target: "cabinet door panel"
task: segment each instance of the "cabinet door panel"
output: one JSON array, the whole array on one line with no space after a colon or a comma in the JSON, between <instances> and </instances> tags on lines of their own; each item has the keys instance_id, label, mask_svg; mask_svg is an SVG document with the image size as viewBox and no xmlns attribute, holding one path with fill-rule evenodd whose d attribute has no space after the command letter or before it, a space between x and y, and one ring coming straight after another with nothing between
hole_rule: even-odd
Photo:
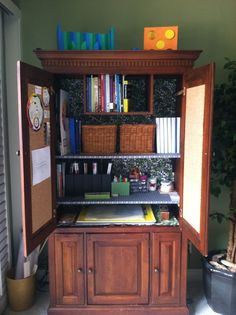
<instances>
[{"instance_id":1,"label":"cabinet door panel","mask_svg":"<svg viewBox=\"0 0 236 315\"><path fill-rule=\"evenodd\" d=\"M193 242L196 247L203 255L207 255L208 249L208 221L209 199L210 170L211 150L212 107L214 65L213 64L199 68L191 70L184 75L184 85L186 89L183 116L182 132L184 135L184 143L181 154L182 158L183 180L181 195L181 224L186 237Z\"/></svg>"},{"instance_id":2,"label":"cabinet door panel","mask_svg":"<svg viewBox=\"0 0 236 315\"><path fill-rule=\"evenodd\" d=\"M145 233L139 234L92 234L87 236L87 250L88 260L87 264L88 270L88 304L144 304L148 303L148 259L149 255L148 251L149 241L149 235Z\"/></svg>"},{"instance_id":3,"label":"cabinet door panel","mask_svg":"<svg viewBox=\"0 0 236 315\"><path fill-rule=\"evenodd\" d=\"M84 304L84 265L83 261L84 257L83 252L83 235L61 235L57 234L59 235L55 235L55 264L56 300L56 304Z\"/></svg>"},{"instance_id":4,"label":"cabinet door panel","mask_svg":"<svg viewBox=\"0 0 236 315\"><path fill-rule=\"evenodd\" d=\"M152 252L152 267L151 271L152 283L152 304L179 304L180 280L180 233L168 233L164 234L154 233L153 237Z\"/></svg>"},{"instance_id":5,"label":"cabinet door panel","mask_svg":"<svg viewBox=\"0 0 236 315\"><path fill-rule=\"evenodd\" d=\"M46 239L49 234L55 229L56 224L55 201L56 197L55 190L55 177L54 144L53 136L54 132L54 121L53 116L55 101L53 85L54 81L53 75L42 70L18 61L17 67L18 95L19 129L20 155L21 184L22 200L22 213L24 246L24 254L27 255L35 248ZM51 132L51 136L46 137L45 130L46 125ZM44 92L48 93L49 104L45 102ZM43 118L36 113L44 112ZM40 110L33 109L36 103Z\"/></svg>"}]
</instances>

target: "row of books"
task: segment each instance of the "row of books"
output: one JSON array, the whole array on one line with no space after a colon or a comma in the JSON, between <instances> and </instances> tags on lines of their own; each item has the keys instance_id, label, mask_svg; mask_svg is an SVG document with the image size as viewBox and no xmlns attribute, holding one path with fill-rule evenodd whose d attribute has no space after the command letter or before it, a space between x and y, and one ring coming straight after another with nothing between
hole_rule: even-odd
<instances>
[{"instance_id":1,"label":"row of books","mask_svg":"<svg viewBox=\"0 0 236 315\"><path fill-rule=\"evenodd\" d=\"M128 82L123 75L117 74L112 75L106 74L102 74L100 75L93 75L87 76L86 84L87 101L86 108L87 112L128 112Z\"/></svg>"},{"instance_id":2,"label":"row of books","mask_svg":"<svg viewBox=\"0 0 236 315\"><path fill-rule=\"evenodd\" d=\"M160 118L156 118L156 147L157 153L166 153L164 154L174 153L179 154L180 152L180 117L158 117Z\"/></svg>"},{"instance_id":3,"label":"row of books","mask_svg":"<svg viewBox=\"0 0 236 315\"><path fill-rule=\"evenodd\" d=\"M58 103L59 111L59 129L60 129L58 142L59 140L59 150L61 155L72 154L80 154L81 152L81 122L82 121L77 118L72 117L70 118L66 116L69 105L69 96L67 91L61 89L59 95L59 105Z\"/></svg>"}]
</instances>

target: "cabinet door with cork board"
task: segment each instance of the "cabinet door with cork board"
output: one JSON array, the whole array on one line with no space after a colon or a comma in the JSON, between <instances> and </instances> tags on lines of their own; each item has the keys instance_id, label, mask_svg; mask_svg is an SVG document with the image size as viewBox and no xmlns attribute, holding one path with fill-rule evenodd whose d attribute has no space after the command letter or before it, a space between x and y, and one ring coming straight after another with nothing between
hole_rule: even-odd
<instances>
[{"instance_id":1,"label":"cabinet door with cork board","mask_svg":"<svg viewBox=\"0 0 236 315\"><path fill-rule=\"evenodd\" d=\"M82 79L83 92L80 96L83 103L82 116L90 116L87 110L86 78L92 74L98 75L103 74L123 74L135 83L144 84L148 104L145 110L133 114L156 117L154 111L155 93L159 78L170 76L178 77L179 89L176 93L179 97L178 114L181 118L180 141L180 151L175 162L175 189L179 196L179 227L149 226L126 226L125 230L129 235L130 245L134 240L131 234L147 233L150 237L145 246L145 261L137 259L138 271L143 263L148 263L150 272L154 276L149 280L147 276L141 281L144 294L134 293L136 304L143 304L142 308L133 308L133 314L182 314L188 314L186 303L187 245L187 240L191 240L202 254L207 254L207 226L209 183L212 101L214 66L212 65L193 70L194 61L198 58L200 51L51 51L35 50L36 54L41 61L44 71L21 63L21 81L19 88L21 99L20 117L23 122L19 125L29 131L21 131L21 158L23 202L23 210L28 216L24 221L25 239L28 253L56 228L56 208L60 205L67 205L77 206L92 203L82 198L56 199L55 155L55 116L49 110L53 110L55 94L53 86L57 84L60 78L78 76ZM62 293L55 292L55 285L61 279L55 279L54 267L55 259L51 259L50 264L51 276L50 280L51 302L48 314L74 314L83 308L83 312L100 315L104 310L109 314L118 314L122 304L116 307L115 301L122 301L122 296L110 297L110 304L101 308L94 305L99 303L99 291L94 297L89 290L97 284L93 282L81 282L85 289L80 288L80 296L76 297L76 289L71 299L68 294L64 298ZM55 248L58 243L53 235L67 233L79 233L100 234L109 229L109 233L103 235L103 243L107 244L106 253L111 262L116 256L116 250L110 250L109 240L114 233L123 233L123 228L96 226L57 228L50 239L50 248ZM35 184L35 172L43 166L34 159L32 153L43 148L45 154L48 147L54 153L50 153L50 176ZM44 115L40 127L30 125L27 103L33 94L37 94L41 101ZM144 198L135 198L135 194L119 199L112 198L101 202L107 204L117 204L121 203L140 204L150 203L157 204L166 202L158 199L162 194L154 193L157 199L147 200L148 193L143 193ZM67 160L80 159L97 159L122 158L122 153L104 156L74 155L59 158ZM88 243L81 254L85 257L96 259L97 252L89 249ZM92 116L100 115L104 119L126 115L126 113L91 113ZM46 87L50 96L50 108L44 108L42 91ZM158 277L153 269L153 259L162 266ZM138 245L133 248L133 258L142 256L138 253L144 249ZM48 139L45 128L50 121L51 136L50 144L44 139ZM131 311L133 302L125 297L123 305ZM109 280L99 287L105 292L109 291ZM76 282L71 278L58 285L62 288L66 282L73 286ZM81 270L76 264L77 259L68 258L68 263ZM90 271L85 268L83 279L91 279ZM101 268L101 274L95 274L93 280L101 279L105 271ZM147 159L161 157L154 152L145 156ZM119 278L113 277L113 288L117 290ZM172 263L165 270L165 259L173 259ZM133 156L124 154L124 158L140 158L141 153ZM161 251L152 249L159 241L159 234ZM135 287L136 280L127 279L127 283L132 283L131 289ZM193 208L191 202L195 197L198 201ZM50 251L48 255L52 258L56 255ZM177 249L180 253L180 262L176 254ZM63 300L69 309L63 309ZM92 201L93 206L100 202ZM79 258L81 253L74 251ZM110 245L117 246L115 241ZM126 116L133 116L132 112ZM150 233L154 233L154 239ZM129 250L127 245L125 251ZM159 260L160 251L162 255ZM149 297L147 291L151 292ZM195 220L192 215L193 210ZM147 251L148 246L151 250Z\"/></svg>"},{"instance_id":2,"label":"cabinet door with cork board","mask_svg":"<svg viewBox=\"0 0 236 315\"><path fill-rule=\"evenodd\" d=\"M27 255L37 246L44 241L47 236L53 231L56 225L56 206L55 183L54 139L54 121L53 114L55 98L53 86L53 75L24 63L18 62L18 83L19 113L20 157L21 179L23 222L24 254Z\"/></svg>"}]
</instances>

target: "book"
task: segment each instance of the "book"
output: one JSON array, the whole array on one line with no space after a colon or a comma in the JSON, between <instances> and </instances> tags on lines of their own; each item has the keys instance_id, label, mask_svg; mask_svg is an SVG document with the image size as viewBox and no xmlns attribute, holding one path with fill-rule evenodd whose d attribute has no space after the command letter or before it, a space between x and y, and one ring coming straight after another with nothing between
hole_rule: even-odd
<instances>
[{"instance_id":1,"label":"book","mask_svg":"<svg viewBox=\"0 0 236 315\"><path fill-rule=\"evenodd\" d=\"M100 87L101 103L101 108L100 110L101 112L105 112L105 78L103 77L105 77L102 73L100 76Z\"/></svg>"},{"instance_id":2,"label":"book","mask_svg":"<svg viewBox=\"0 0 236 315\"><path fill-rule=\"evenodd\" d=\"M56 170L57 188L57 196L60 197L64 197L65 195L65 162L61 162L63 163L58 163L56 166Z\"/></svg>"},{"instance_id":3,"label":"book","mask_svg":"<svg viewBox=\"0 0 236 315\"><path fill-rule=\"evenodd\" d=\"M98 86L99 82L97 81L99 81L97 76L94 76L92 82L93 80L93 96L92 111L95 112L99 112L99 101Z\"/></svg>"},{"instance_id":4,"label":"book","mask_svg":"<svg viewBox=\"0 0 236 315\"><path fill-rule=\"evenodd\" d=\"M91 84L91 77L87 76L86 79L86 98L87 96L86 103L86 110L87 112L91 112L92 110L92 108L91 104L92 100L91 97L92 99Z\"/></svg>"},{"instance_id":5,"label":"book","mask_svg":"<svg viewBox=\"0 0 236 315\"><path fill-rule=\"evenodd\" d=\"M169 118L166 118L167 122L167 153L175 153L173 152L172 151L172 145L171 147L172 141L172 137L171 122L171 117L167 117Z\"/></svg>"},{"instance_id":6,"label":"book","mask_svg":"<svg viewBox=\"0 0 236 315\"><path fill-rule=\"evenodd\" d=\"M163 117L159 118L159 122L160 126L159 130L160 138L160 152L158 153L164 153L164 131L163 118L161 118Z\"/></svg>"},{"instance_id":7,"label":"book","mask_svg":"<svg viewBox=\"0 0 236 315\"><path fill-rule=\"evenodd\" d=\"M105 110L106 112L110 112L110 93L112 93L112 91L110 91L110 76L111 75L107 74L105 76L105 88L106 92L105 97Z\"/></svg>"},{"instance_id":8,"label":"book","mask_svg":"<svg viewBox=\"0 0 236 315\"><path fill-rule=\"evenodd\" d=\"M168 131L167 122L167 118L165 117L161 119L163 119L163 136L164 148L163 153L168 153Z\"/></svg>"},{"instance_id":9,"label":"book","mask_svg":"<svg viewBox=\"0 0 236 315\"><path fill-rule=\"evenodd\" d=\"M176 123L176 119L175 117L171 117L171 153L176 153L176 135L175 131L176 129L175 127Z\"/></svg>"},{"instance_id":10,"label":"book","mask_svg":"<svg viewBox=\"0 0 236 315\"><path fill-rule=\"evenodd\" d=\"M128 97L128 80L123 80L123 98L124 112L126 112L126 114L129 110Z\"/></svg>"},{"instance_id":11,"label":"book","mask_svg":"<svg viewBox=\"0 0 236 315\"><path fill-rule=\"evenodd\" d=\"M70 150L71 154L76 154L76 141L75 136L76 132L75 127L75 120L74 118L70 118L69 120L70 130Z\"/></svg>"},{"instance_id":12,"label":"book","mask_svg":"<svg viewBox=\"0 0 236 315\"><path fill-rule=\"evenodd\" d=\"M61 89L59 93L59 104L60 110L59 108L60 114L60 154L63 155L68 154L70 150L70 144L69 125L69 119L65 116L67 115L68 101L68 93L65 91Z\"/></svg>"},{"instance_id":13,"label":"book","mask_svg":"<svg viewBox=\"0 0 236 315\"><path fill-rule=\"evenodd\" d=\"M110 101L109 108L109 112L112 112L114 109L114 76L112 75L108 76L110 77Z\"/></svg>"},{"instance_id":14,"label":"book","mask_svg":"<svg viewBox=\"0 0 236 315\"><path fill-rule=\"evenodd\" d=\"M75 120L75 154L80 154L81 152L82 141L81 140L81 119L80 121L77 117Z\"/></svg>"},{"instance_id":15,"label":"book","mask_svg":"<svg viewBox=\"0 0 236 315\"><path fill-rule=\"evenodd\" d=\"M86 200L95 200L100 199L98 200L103 199L110 199L110 192L88 192L84 194L85 201Z\"/></svg>"},{"instance_id":16,"label":"book","mask_svg":"<svg viewBox=\"0 0 236 315\"><path fill-rule=\"evenodd\" d=\"M160 132L160 119L158 116L156 119L156 149L157 153L162 153L161 151L161 147Z\"/></svg>"},{"instance_id":17,"label":"book","mask_svg":"<svg viewBox=\"0 0 236 315\"><path fill-rule=\"evenodd\" d=\"M176 153L180 153L180 117L176 117Z\"/></svg>"}]
</instances>

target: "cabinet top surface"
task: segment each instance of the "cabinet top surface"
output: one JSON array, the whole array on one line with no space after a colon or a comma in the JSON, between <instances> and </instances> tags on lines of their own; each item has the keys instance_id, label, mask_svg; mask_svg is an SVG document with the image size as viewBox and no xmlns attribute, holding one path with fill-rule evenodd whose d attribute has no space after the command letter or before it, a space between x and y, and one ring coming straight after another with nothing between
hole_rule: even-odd
<instances>
[{"instance_id":1,"label":"cabinet top surface","mask_svg":"<svg viewBox=\"0 0 236 315\"><path fill-rule=\"evenodd\" d=\"M153 58L157 59L168 58L170 59L175 58L198 58L202 50L165 50L161 51L153 50L44 50L39 48L34 50L34 51L39 58L47 57L56 58L56 57L61 58L83 58L81 57L88 58L103 58L107 57L115 59L125 57L133 59L138 58Z\"/></svg>"},{"instance_id":2,"label":"cabinet top surface","mask_svg":"<svg viewBox=\"0 0 236 315\"><path fill-rule=\"evenodd\" d=\"M199 56L202 50L168 50L164 51L148 50L139 50L135 51L131 50L98 50L92 51L70 50L47 50L37 49L33 51L41 61L43 68L48 71L55 73L79 73L81 74L101 72L114 73L118 72L127 73L153 73L157 72L170 73L182 73L187 69L185 68L193 67L194 62Z\"/></svg>"}]
</instances>

